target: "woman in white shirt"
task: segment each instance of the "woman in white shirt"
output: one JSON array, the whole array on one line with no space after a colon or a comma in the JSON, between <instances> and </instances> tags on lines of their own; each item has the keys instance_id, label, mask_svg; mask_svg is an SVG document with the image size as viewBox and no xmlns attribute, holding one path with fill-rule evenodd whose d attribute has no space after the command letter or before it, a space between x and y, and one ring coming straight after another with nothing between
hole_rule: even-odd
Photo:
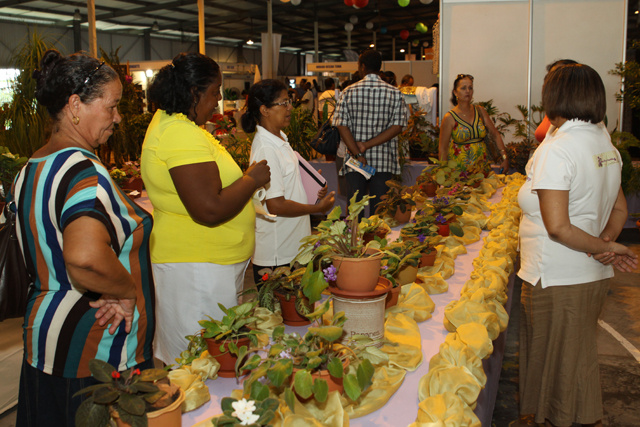
<instances>
[{"instance_id":1,"label":"woman in white shirt","mask_svg":"<svg viewBox=\"0 0 640 427\"><path fill-rule=\"evenodd\" d=\"M252 144L250 162L256 162L266 159L271 171L271 182L265 186L266 193L265 202L268 212L278 217L266 218L259 215L256 219L256 246L253 258L254 279L258 285L261 276L258 272L262 269L288 265L297 255L301 239L311 234L309 215L313 213L324 213L334 205L334 191L327 195L326 186L318 192L318 203L314 204L308 203L306 193L302 183L297 156L289 144L283 129L289 125L292 107L285 84L278 80L267 79L250 87L247 103L247 110L243 115L241 120L244 131L248 133L256 132Z\"/></svg>"},{"instance_id":2,"label":"woman in white shirt","mask_svg":"<svg viewBox=\"0 0 640 427\"><path fill-rule=\"evenodd\" d=\"M603 83L596 71L582 63L557 67L546 76L542 96L543 106L552 126L546 138L527 165L527 180L519 192L518 200L524 214L520 227L521 249L521 268L518 274L523 280L521 301L523 313L520 340L520 402L522 415L535 413L535 421L550 426L570 426L575 423L599 425L603 414L597 357L596 336L597 321L608 289L608 279L613 276L612 264L622 271L629 271L637 267L637 256L625 246L615 243L627 217L626 201L620 187L621 159L602 123L606 110L606 101Z\"/></svg>"}]
</instances>

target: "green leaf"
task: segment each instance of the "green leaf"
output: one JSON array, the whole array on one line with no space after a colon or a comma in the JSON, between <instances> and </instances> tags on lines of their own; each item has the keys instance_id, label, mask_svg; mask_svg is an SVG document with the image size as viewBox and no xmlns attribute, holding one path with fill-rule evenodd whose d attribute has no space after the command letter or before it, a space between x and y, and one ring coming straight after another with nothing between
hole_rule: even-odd
<instances>
[{"instance_id":1,"label":"green leaf","mask_svg":"<svg viewBox=\"0 0 640 427\"><path fill-rule=\"evenodd\" d=\"M283 385L285 379L289 378L293 371L293 364L291 359L280 359L275 362L267 371L267 377L274 386L279 387Z\"/></svg>"},{"instance_id":2,"label":"green leaf","mask_svg":"<svg viewBox=\"0 0 640 427\"><path fill-rule=\"evenodd\" d=\"M457 215L462 215L463 213L463 211L461 207L456 205L452 207L452 212Z\"/></svg>"},{"instance_id":3,"label":"green leaf","mask_svg":"<svg viewBox=\"0 0 640 427\"><path fill-rule=\"evenodd\" d=\"M296 398L294 393L291 388L286 388L284 392L284 398L287 405L294 414L295 412L295 404Z\"/></svg>"},{"instance_id":4,"label":"green leaf","mask_svg":"<svg viewBox=\"0 0 640 427\"><path fill-rule=\"evenodd\" d=\"M341 208L340 206L335 206L329 214L328 213L327 220L334 221L339 220L341 216L342 213Z\"/></svg>"},{"instance_id":5,"label":"green leaf","mask_svg":"<svg viewBox=\"0 0 640 427\"><path fill-rule=\"evenodd\" d=\"M344 373L343 363L342 362L340 358L336 357L330 359L327 365L327 368L332 377L338 378L342 378Z\"/></svg>"},{"instance_id":6,"label":"green leaf","mask_svg":"<svg viewBox=\"0 0 640 427\"><path fill-rule=\"evenodd\" d=\"M311 374L305 370L301 370L295 373L294 380L294 387L297 394L304 399L309 398L312 394L312 388L313 380Z\"/></svg>"},{"instance_id":7,"label":"green leaf","mask_svg":"<svg viewBox=\"0 0 640 427\"><path fill-rule=\"evenodd\" d=\"M117 391L110 388L103 388L95 391L93 395L93 399L95 403L103 405L107 405L113 403L118 399L119 395Z\"/></svg>"},{"instance_id":8,"label":"green leaf","mask_svg":"<svg viewBox=\"0 0 640 427\"><path fill-rule=\"evenodd\" d=\"M347 374L343 380L344 390L348 397L354 401L355 401L359 398L361 394L361 390L356 376L352 374Z\"/></svg>"},{"instance_id":9,"label":"green leaf","mask_svg":"<svg viewBox=\"0 0 640 427\"><path fill-rule=\"evenodd\" d=\"M282 325L275 327L273 331L272 336L275 339L284 336L285 329L286 328Z\"/></svg>"},{"instance_id":10,"label":"green leaf","mask_svg":"<svg viewBox=\"0 0 640 427\"><path fill-rule=\"evenodd\" d=\"M250 399L257 402L265 400L269 397L269 387L266 385L258 381L254 381L251 385ZM276 408L278 405L276 400L276 402Z\"/></svg>"},{"instance_id":11,"label":"green leaf","mask_svg":"<svg viewBox=\"0 0 640 427\"><path fill-rule=\"evenodd\" d=\"M312 320L319 318L325 314L330 308L331 306L329 298L326 302L318 306L314 312L307 315L308 318Z\"/></svg>"},{"instance_id":12,"label":"green leaf","mask_svg":"<svg viewBox=\"0 0 640 427\"><path fill-rule=\"evenodd\" d=\"M461 237L465 234L464 233L461 227L456 224L452 224L449 224L450 231L454 236Z\"/></svg>"},{"instance_id":13,"label":"green leaf","mask_svg":"<svg viewBox=\"0 0 640 427\"><path fill-rule=\"evenodd\" d=\"M229 397L224 397L221 401L220 405L223 412L229 410L233 411L232 403L237 401L236 399Z\"/></svg>"},{"instance_id":14,"label":"green leaf","mask_svg":"<svg viewBox=\"0 0 640 427\"><path fill-rule=\"evenodd\" d=\"M315 399L319 402L325 402L327 399L329 388L326 380L317 378L313 384L313 394Z\"/></svg>"},{"instance_id":15,"label":"green leaf","mask_svg":"<svg viewBox=\"0 0 640 427\"><path fill-rule=\"evenodd\" d=\"M372 378L374 374L374 369L370 361L364 358L359 365L356 372L358 381L360 387L363 391L367 389L372 383Z\"/></svg>"},{"instance_id":16,"label":"green leaf","mask_svg":"<svg viewBox=\"0 0 640 427\"><path fill-rule=\"evenodd\" d=\"M148 421L146 413L139 416L135 416L127 412L120 407L118 409L118 413L121 419L125 422L133 427L148 427Z\"/></svg>"},{"instance_id":17,"label":"green leaf","mask_svg":"<svg viewBox=\"0 0 640 427\"><path fill-rule=\"evenodd\" d=\"M259 426L265 426L269 424L271 420L275 417L275 411L273 410L265 410L260 416L260 418L252 425Z\"/></svg>"},{"instance_id":18,"label":"green leaf","mask_svg":"<svg viewBox=\"0 0 640 427\"><path fill-rule=\"evenodd\" d=\"M262 359L259 355L255 354L253 354L247 361L244 365L242 365L240 369L237 372L245 370L250 370L250 371L258 367L262 361Z\"/></svg>"},{"instance_id":19,"label":"green leaf","mask_svg":"<svg viewBox=\"0 0 640 427\"><path fill-rule=\"evenodd\" d=\"M311 327L307 330L311 333L317 335L323 339L329 342L333 342L337 340L342 336L343 332L343 328L338 326L321 326L319 327Z\"/></svg>"},{"instance_id":20,"label":"green leaf","mask_svg":"<svg viewBox=\"0 0 640 427\"><path fill-rule=\"evenodd\" d=\"M148 369L140 372L139 381L153 382L167 377L169 372L163 369Z\"/></svg>"},{"instance_id":21,"label":"green leaf","mask_svg":"<svg viewBox=\"0 0 640 427\"><path fill-rule=\"evenodd\" d=\"M321 357L310 357L309 358L306 364L306 368L312 370L316 369L317 368L322 364L323 360Z\"/></svg>"},{"instance_id":22,"label":"green leaf","mask_svg":"<svg viewBox=\"0 0 640 427\"><path fill-rule=\"evenodd\" d=\"M365 351L360 354L361 358L365 358L369 360L373 365L377 365L388 362L389 358L388 354L384 352L378 348L374 346L367 346Z\"/></svg>"},{"instance_id":23,"label":"green leaf","mask_svg":"<svg viewBox=\"0 0 640 427\"><path fill-rule=\"evenodd\" d=\"M104 383L113 381L111 374L117 369L108 363L101 360L95 359L89 360L89 368L93 376L99 381Z\"/></svg>"},{"instance_id":24,"label":"green leaf","mask_svg":"<svg viewBox=\"0 0 640 427\"><path fill-rule=\"evenodd\" d=\"M94 404L93 399L90 397L82 402L76 412L75 419L76 426L81 427L87 427L104 426L108 425L110 418L108 408L107 406Z\"/></svg>"},{"instance_id":25,"label":"green leaf","mask_svg":"<svg viewBox=\"0 0 640 427\"><path fill-rule=\"evenodd\" d=\"M143 392L146 393L150 393L154 392L159 391L158 387L155 385L151 383L144 382L140 382L135 385L137 391Z\"/></svg>"},{"instance_id":26,"label":"green leaf","mask_svg":"<svg viewBox=\"0 0 640 427\"><path fill-rule=\"evenodd\" d=\"M148 393L143 396L144 400L149 403L152 404L154 403L165 395L167 393L164 391L159 390L157 391L152 393Z\"/></svg>"},{"instance_id":27,"label":"green leaf","mask_svg":"<svg viewBox=\"0 0 640 427\"><path fill-rule=\"evenodd\" d=\"M235 364L235 372L238 373L240 372L240 367L243 363L244 359L248 352L247 346L241 346L238 350L237 354L237 358Z\"/></svg>"},{"instance_id":28,"label":"green leaf","mask_svg":"<svg viewBox=\"0 0 640 427\"><path fill-rule=\"evenodd\" d=\"M123 393L120 397L118 401L118 405L124 410L129 413L135 415L143 415L145 412L145 402L141 397ZM164 394L166 392L161 392Z\"/></svg>"},{"instance_id":29,"label":"green leaf","mask_svg":"<svg viewBox=\"0 0 640 427\"><path fill-rule=\"evenodd\" d=\"M73 395L72 397L76 397L85 394L91 393L103 388L110 388L112 384L94 384L96 385L89 386L80 390Z\"/></svg>"}]
</instances>

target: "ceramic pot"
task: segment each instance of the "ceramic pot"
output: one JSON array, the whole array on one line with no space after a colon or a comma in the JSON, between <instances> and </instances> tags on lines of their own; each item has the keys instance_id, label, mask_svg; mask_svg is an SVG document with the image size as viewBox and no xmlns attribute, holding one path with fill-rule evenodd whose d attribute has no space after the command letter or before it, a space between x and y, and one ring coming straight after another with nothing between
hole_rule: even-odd
<instances>
[{"instance_id":1,"label":"ceramic pot","mask_svg":"<svg viewBox=\"0 0 640 427\"><path fill-rule=\"evenodd\" d=\"M333 264L337 271L336 287L346 291L367 292L372 291L377 285L381 265L380 265L383 254L379 251L368 257L361 258L333 257Z\"/></svg>"},{"instance_id":2,"label":"ceramic pot","mask_svg":"<svg viewBox=\"0 0 640 427\"><path fill-rule=\"evenodd\" d=\"M426 182L428 183L421 184L421 188L425 195L429 197L433 197L436 196L436 191L438 187L438 184L434 182Z\"/></svg>"},{"instance_id":3,"label":"ceramic pot","mask_svg":"<svg viewBox=\"0 0 640 427\"><path fill-rule=\"evenodd\" d=\"M392 288L391 289L387 294L385 302L385 309L387 309L393 306L397 305L398 300L400 292L401 292L401 286L397 286Z\"/></svg>"},{"instance_id":4,"label":"ceramic pot","mask_svg":"<svg viewBox=\"0 0 640 427\"><path fill-rule=\"evenodd\" d=\"M292 326L301 326L311 324L310 320L298 313L296 307L297 295L290 295L289 300L287 300L287 295L275 291L275 295L280 303L282 314L284 324ZM305 297L303 299L306 306L311 309L308 299Z\"/></svg>"},{"instance_id":5,"label":"ceramic pot","mask_svg":"<svg viewBox=\"0 0 640 427\"><path fill-rule=\"evenodd\" d=\"M387 235L387 231L385 230L376 230L374 234L374 232L367 232L363 234L363 241L365 245L371 241L374 240L375 236L379 237L380 239L384 239Z\"/></svg>"},{"instance_id":6,"label":"ceramic pot","mask_svg":"<svg viewBox=\"0 0 640 427\"><path fill-rule=\"evenodd\" d=\"M446 237L450 235L450 231L449 224L447 223L443 224L436 224L438 228L438 234L444 237Z\"/></svg>"},{"instance_id":7,"label":"ceramic pot","mask_svg":"<svg viewBox=\"0 0 640 427\"><path fill-rule=\"evenodd\" d=\"M429 266L433 266L435 262L436 256L436 252L435 250L431 250L431 252L427 254L428 253L423 253L421 258L420 261L419 268L427 267Z\"/></svg>"},{"instance_id":8,"label":"ceramic pot","mask_svg":"<svg viewBox=\"0 0 640 427\"><path fill-rule=\"evenodd\" d=\"M180 387L178 397L173 403L166 407L147 413L148 425L150 427L181 427L182 423L182 415L181 406L185 399L185 392ZM112 409L111 414L112 418L118 427L131 427L131 424L125 422L121 419L116 411Z\"/></svg>"},{"instance_id":9,"label":"ceramic pot","mask_svg":"<svg viewBox=\"0 0 640 427\"><path fill-rule=\"evenodd\" d=\"M395 278L399 285L403 285L415 282L417 275L418 271L418 267L413 266L409 265L405 265L397 272Z\"/></svg>"},{"instance_id":10,"label":"ceramic pot","mask_svg":"<svg viewBox=\"0 0 640 427\"><path fill-rule=\"evenodd\" d=\"M235 370L235 366L237 359L236 355L230 353L226 343L224 345L224 352L220 351L221 342L212 338L205 338L209 354L215 358L220 364L220 368L218 372L218 376L225 378L232 378L236 376ZM249 337L243 337L236 342L238 348L244 345L248 347L250 346L250 341Z\"/></svg>"},{"instance_id":11,"label":"ceramic pot","mask_svg":"<svg viewBox=\"0 0 640 427\"><path fill-rule=\"evenodd\" d=\"M328 386L328 394L336 390L341 396L344 390L343 383L343 379L346 374L349 363L349 359L346 359L343 363L343 372L344 370L343 378L337 378L332 376L328 370L322 370L310 372L314 383L316 379L321 379L326 381ZM301 397L296 393L296 397L303 403L305 403L313 399L313 395L305 399ZM293 378L295 374L299 369L295 368L293 370L293 374L291 377L291 382L293 382ZM295 393L295 387L294 390Z\"/></svg>"},{"instance_id":12,"label":"ceramic pot","mask_svg":"<svg viewBox=\"0 0 640 427\"><path fill-rule=\"evenodd\" d=\"M395 215L394 214L394 219L400 223L400 224L404 224L408 222L410 220L411 216L411 209L409 206L403 213L400 208L401 207L397 207Z\"/></svg>"}]
</instances>

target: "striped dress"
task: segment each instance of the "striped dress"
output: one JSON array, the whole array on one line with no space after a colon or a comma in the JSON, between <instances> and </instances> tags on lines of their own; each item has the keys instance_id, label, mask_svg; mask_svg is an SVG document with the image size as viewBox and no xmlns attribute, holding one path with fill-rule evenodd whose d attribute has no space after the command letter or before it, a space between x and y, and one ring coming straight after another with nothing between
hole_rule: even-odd
<instances>
[{"instance_id":1,"label":"striped dress","mask_svg":"<svg viewBox=\"0 0 640 427\"><path fill-rule=\"evenodd\" d=\"M93 153L79 148L67 148L45 157L29 160L16 179L13 193L16 197L18 233L29 271L36 273L34 292L29 296L23 335L26 361L32 366L50 375L69 378L89 377L88 361L94 358L106 361L121 370L151 359L155 322L154 316L155 294L148 248L152 222L151 216L125 195L112 181L107 170ZM124 321L112 336L108 330L109 324L101 327L95 320L96 309L90 307L89 302L100 297L96 294L76 289L72 284L66 270L63 255L63 229L80 216L89 216L103 222L111 237L111 246L122 264L132 275L136 284L137 302L131 332L126 334Z\"/></svg>"}]
</instances>

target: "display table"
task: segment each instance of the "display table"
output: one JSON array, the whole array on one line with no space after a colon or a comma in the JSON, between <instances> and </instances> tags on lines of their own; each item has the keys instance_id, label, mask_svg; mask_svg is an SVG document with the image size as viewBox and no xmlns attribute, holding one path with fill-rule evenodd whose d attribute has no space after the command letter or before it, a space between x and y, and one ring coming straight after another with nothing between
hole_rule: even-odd
<instances>
[{"instance_id":1,"label":"display table","mask_svg":"<svg viewBox=\"0 0 640 427\"><path fill-rule=\"evenodd\" d=\"M407 372L403 383L400 388L381 409L362 417L350 419L350 426L406 426L415 421L418 411L419 401L418 396L419 380L429 371L429 360L439 351L439 347L449 332L443 327L444 311L447 304L460 298L461 290L473 270L472 262L479 254L484 244L481 240L466 246L467 253L458 256L455 260L455 274L447 280L449 288L446 293L430 296L436 306L431 319L418 324L421 335L423 358L422 364L413 372ZM475 412L484 426L490 426L499 381L505 342L506 330L493 342L494 350L490 357L482 362L487 378L487 384L480 394ZM195 411L183 414L183 426L188 427L207 420L213 416L221 413L220 406L221 399L230 395L232 390L242 388L236 379L217 378L219 379L206 381L212 399ZM506 309L510 311L510 299L513 287L513 274L509 282L508 301ZM493 202L500 200L502 193L499 189L489 201ZM287 331L305 332L306 327L291 328L287 326ZM483 232L481 238L488 233Z\"/></svg>"}]
</instances>

